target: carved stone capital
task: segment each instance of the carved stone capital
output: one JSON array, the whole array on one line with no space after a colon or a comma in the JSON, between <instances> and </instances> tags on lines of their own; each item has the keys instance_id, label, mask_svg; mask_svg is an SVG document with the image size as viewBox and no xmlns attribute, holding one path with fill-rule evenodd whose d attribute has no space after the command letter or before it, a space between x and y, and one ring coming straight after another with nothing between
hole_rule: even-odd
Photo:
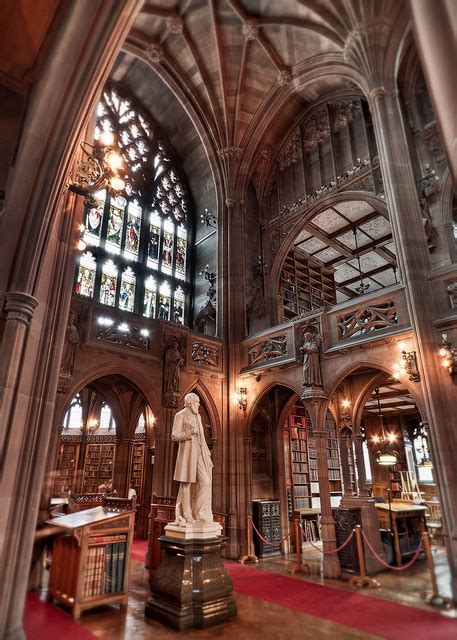
<instances>
[{"instance_id":1,"label":"carved stone capital","mask_svg":"<svg viewBox=\"0 0 457 640\"><path fill-rule=\"evenodd\" d=\"M5 295L5 303L4 307L6 314L6 321L13 320L24 323L27 327L28 326L33 315L34 311L38 304L38 300L26 293L20 292L7 292Z\"/></svg>"},{"instance_id":2,"label":"carved stone capital","mask_svg":"<svg viewBox=\"0 0 457 640\"><path fill-rule=\"evenodd\" d=\"M225 203L228 208L234 208L236 205L237 201L234 199L230 198L226 198Z\"/></svg>"},{"instance_id":3,"label":"carved stone capital","mask_svg":"<svg viewBox=\"0 0 457 640\"><path fill-rule=\"evenodd\" d=\"M253 18L248 18L242 26L242 32L246 39L251 41L256 39L259 34L259 21Z\"/></svg>"},{"instance_id":4,"label":"carved stone capital","mask_svg":"<svg viewBox=\"0 0 457 640\"><path fill-rule=\"evenodd\" d=\"M184 21L182 16L178 15L172 15L167 18L166 22L168 30L172 33L177 34L182 33L184 25Z\"/></svg>"},{"instance_id":5,"label":"carved stone capital","mask_svg":"<svg viewBox=\"0 0 457 640\"><path fill-rule=\"evenodd\" d=\"M229 160L233 159L237 160L241 157L242 153L242 148L238 146L228 146L219 149L218 152L219 157L224 160Z\"/></svg>"},{"instance_id":6,"label":"carved stone capital","mask_svg":"<svg viewBox=\"0 0 457 640\"><path fill-rule=\"evenodd\" d=\"M378 101L382 99L386 96L387 92L385 88L383 86L380 86L376 87L371 90L369 95L370 101L374 102Z\"/></svg>"},{"instance_id":7,"label":"carved stone capital","mask_svg":"<svg viewBox=\"0 0 457 640\"><path fill-rule=\"evenodd\" d=\"M262 149L261 154L261 158L266 160L270 160L272 156L272 147L269 145L267 145Z\"/></svg>"},{"instance_id":8,"label":"carved stone capital","mask_svg":"<svg viewBox=\"0 0 457 640\"><path fill-rule=\"evenodd\" d=\"M161 63L164 56L164 52L163 48L161 44L157 42L152 42L146 47L145 52L146 58L152 63Z\"/></svg>"}]
</instances>

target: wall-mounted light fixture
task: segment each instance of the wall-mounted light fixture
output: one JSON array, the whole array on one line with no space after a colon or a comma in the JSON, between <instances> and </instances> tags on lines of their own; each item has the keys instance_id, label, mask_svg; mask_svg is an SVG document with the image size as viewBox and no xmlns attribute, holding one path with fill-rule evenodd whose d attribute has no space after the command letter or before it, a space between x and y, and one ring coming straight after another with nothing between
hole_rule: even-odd
<instances>
[{"instance_id":1,"label":"wall-mounted light fixture","mask_svg":"<svg viewBox=\"0 0 457 640\"><path fill-rule=\"evenodd\" d=\"M439 177L434 169L433 170L428 163L425 168L425 172L423 176L418 180L418 186L420 194L426 197L428 196L438 188L439 182Z\"/></svg>"},{"instance_id":2,"label":"wall-mounted light fixture","mask_svg":"<svg viewBox=\"0 0 457 640\"><path fill-rule=\"evenodd\" d=\"M441 356L441 362L442 366L446 368L451 376L457 375L457 348L449 341L446 333L442 333L442 345L439 351L439 355Z\"/></svg>"},{"instance_id":3,"label":"wall-mounted light fixture","mask_svg":"<svg viewBox=\"0 0 457 640\"><path fill-rule=\"evenodd\" d=\"M91 208L98 206L93 194L106 188L112 195L118 195L125 189L125 182L118 173L124 163L122 157L115 149L115 138L111 132L105 131L100 138L100 144L94 145L84 141L80 145L85 157L79 164L76 173L76 181L68 184L67 188L75 194L85 196L84 205Z\"/></svg>"},{"instance_id":4,"label":"wall-mounted light fixture","mask_svg":"<svg viewBox=\"0 0 457 640\"><path fill-rule=\"evenodd\" d=\"M201 224L207 226L205 227L210 227L217 228L217 217L213 214L206 208L205 207L204 213L201 213L200 218Z\"/></svg>"},{"instance_id":5,"label":"wall-mounted light fixture","mask_svg":"<svg viewBox=\"0 0 457 640\"><path fill-rule=\"evenodd\" d=\"M216 298L216 291L215 284L217 277L215 273L210 271L208 263L204 270L199 272L199 275L204 277L209 283L209 287L207 293L208 297L211 302L214 302Z\"/></svg>"},{"instance_id":6,"label":"wall-mounted light fixture","mask_svg":"<svg viewBox=\"0 0 457 640\"><path fill-rule=\"evenodd\" d=\"M404 345L400 343L399 347L401 351L401 359L393 365L394 372L393 376L395 379L399 379L401 375L407 375L410 381L414 381L416 382L420 381L420 375L417 366L416 351L407 352Z\"/></svg>"},{"instance_id":7,"label":"wall-mounted light fixture","mask_svg":"<svg viewBox=\"0 0 457 640\"><path fill-rule=\"evenodd\" d=\"M247 388L245 387L240 387L238 393L238 405L240 409L242 409L244 414L246 414L247 406Z\"/></svg>"}]
</instances>

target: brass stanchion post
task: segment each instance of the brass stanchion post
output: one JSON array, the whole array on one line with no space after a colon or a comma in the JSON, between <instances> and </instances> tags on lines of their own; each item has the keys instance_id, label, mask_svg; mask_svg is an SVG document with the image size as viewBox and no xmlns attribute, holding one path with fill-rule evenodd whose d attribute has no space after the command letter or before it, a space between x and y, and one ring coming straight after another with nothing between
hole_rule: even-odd
<instances>
[{"instance_id":1,"label":"brass stanchion post","mask_svg":"<svg viewBox=\"0 0 457 640\"><path fill-rule=\"evenodd\" d=\"M371 588L379 588L380 584L378 581L366 575L364 552L361 529L361 525L356 525L354 528L356 539L360 576L352 576L349 581L350 584L359 588L367 586Z\"/></svg>"},{"instance_id":2,"label":"brass stanchion post","mask_svg":"<svg viewBox=\"0 0 457 640\"><path fill-rule=\"evenodd\" d=\"M250 516L246 514L246 554L240 557L239 561L242 565L246 562L250 562L257 563L259 558L253 553L252 546L252 536Z\"/></svg>"},{"instance_id":3,"label":"brass stanchion post","mask_svg":"<svg viewBox=\"0 0 457 640\"><path fill-rule=\"evenodd\" d=\"M309 574L310 572L310 567L306 564L302 564L302 540L300 526L300 517L296 516L293 521L294 535L296 551L296 563L292 565L290 570L293 575L296 572L303 572Z\"/></svg>"},{"instance_id":4,"label":"brass stanchion post","mask_svg":"<svg viewBox=\"0 0 457 640\"><path fill-rule=\"evenodd\" d=\"M422 538L427 559L428 567L429 568L432 586L432 595L424 594L427 603L435 607L449 609L453 607L453 600L439 593L433 559L430 541L430 537L427 531L423 531L422 534Z\"/></svg>"}]
</instances>

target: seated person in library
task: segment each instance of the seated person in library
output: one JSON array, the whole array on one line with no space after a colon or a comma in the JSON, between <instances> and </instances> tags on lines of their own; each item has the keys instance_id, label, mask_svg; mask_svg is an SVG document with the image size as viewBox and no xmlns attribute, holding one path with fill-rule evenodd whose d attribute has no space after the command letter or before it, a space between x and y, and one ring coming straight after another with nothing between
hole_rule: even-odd
<instances>
[{"instance_id":1,"label":"seated person in library","mask_svg":"<svg viewBox=\"0 0 457 640\"><path fill-rule=\"evenodd\" d=\"M212 469L213 465L210 452L206 442L201 418L199 412L199 398L195 393L190 393L185 396L185 408L175 415L172 432L172 441L179 443L179 447L173 480L180 482L176 505L176 517L175 524L183 526L197 522L212 523L213 519L211 502L212 482Z\"/></svg>"}]
</instances>

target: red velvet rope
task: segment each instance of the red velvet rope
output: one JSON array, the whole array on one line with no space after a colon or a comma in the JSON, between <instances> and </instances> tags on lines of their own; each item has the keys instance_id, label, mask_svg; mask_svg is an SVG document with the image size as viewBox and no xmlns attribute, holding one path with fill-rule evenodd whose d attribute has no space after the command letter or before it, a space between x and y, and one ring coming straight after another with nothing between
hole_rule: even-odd
<instances>
[{"instance_id":1,"label":"red velvet rope","mask_svg":"<svg viewBox=\"0 0 457 640\"><path fill-rule=\"evenodd\" d=\"M291 531L283 538L279 541L270 541L264 538L260 533L254 524L251 518L249 516L249 520L254 530L262 541L266 544L273 546L278 546L284 542L291 535Z\"/></svg>"},{"instance_id":2,"label":"red velvet rope","mask_svg":"<svg viewBox=\"0 0 457 640\"><path fill-rule=\"evenodd\" d=\"M310 545L324 555L328 555L337 553L347 546L353 537L354 535L354 529L344 543L339 547L333 550L324 551L324 550L317 546L310 540L307 539L305 531L301 522L300 521L300 526L305 542L309 543Z\"/></svg>"},{"instance_id":3,"label":"red velvet rope","mask_svg":"<svg viewBox=\"0 0 457 640\"><path fill-rule=\"evenodd\" d=\"M385 567L394 571L402 571L406 569L411 567L417 559L422 549L423 545L423 540L421 539L420 543L414 555L410 561L406 564L399 567L392 566L386 563L376 552L370 543L362 529L362 534L367 545L370 550L376 559Z\"/></svg>"}]
</instances>

